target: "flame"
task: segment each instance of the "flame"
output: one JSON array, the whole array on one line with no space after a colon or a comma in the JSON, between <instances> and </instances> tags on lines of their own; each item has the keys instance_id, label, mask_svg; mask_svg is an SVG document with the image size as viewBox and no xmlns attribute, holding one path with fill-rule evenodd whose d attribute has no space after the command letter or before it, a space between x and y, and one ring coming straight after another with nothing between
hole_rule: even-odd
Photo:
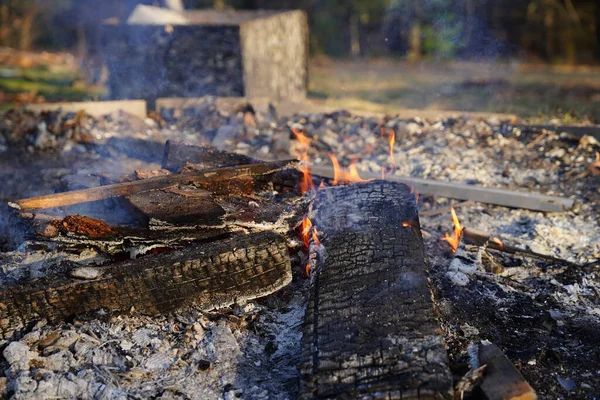
<instances>
[{"instance_id":1,"label":"flame","mask_svg":"<svg viewBox=\"0 0 600 400\"><path fill-rule=\"evenodd\" d=\"M418 191L417 193L414 187L415 186L410 186L410 193L415 195L415 203L418 205L420 197L420 195Z\"/></svg>"},{"instance_id":2,"label":"flame","mask_svg":"<svg viewBox=\"0 0 600 400\"><path fill-rule=\"evenodd\" d=\"M403 223L402 221L402 226L405 227L411 227L412 229L412 226L410 222L406 221L404 221Z\"/></svg>"},{"instance_id":3,"label":"flame","mask_svg":"<svg viewBox=\"0 0 600 400\"><path fill-rule=\"evenodd\" d=\"M388 140L390 149L389 152L390 156L390 160L392 167L392 174L396 169L396 163L394 153L395 136L395 131L392 129L390 129Z\"/></svg>"},{"instance_id":4,"label":"flame","mask_svg":"<svg viewBox=\"0 0 600 400\"><path fill-rule=\"evenodd\" d=\"M451 206L451 211L453 222L454 227L452 235L445 234L445 237L441 240L447 241L451 247L452 251L455 252L458 248L459 243L462 235L462 228L456 214L455 210Z\"/></svg>"},{"instance_id":5,"label":"flame","mask_svg":"<svg viewBox=\"0 0 600 400\"><path fill-rule=\"evenodd\" d=\"M297 141L298 141L302 144L308 147L310 147L312 140L312 138L307 137L305 134L294 128L290 128L295 136Z\"/></svg>"},{"instance_id":6,"label":"flame","mask_svg":"<svg viewBox=\"0 0 600 400\"><path fill-rule=\"evenodd\" d=\"M347 170L342 168L339 163L336 156L332 154L328 154L331 160L333 166L334 172L334 177L332 183L333 187L334 186L340 183L355 182L363 182L368 181L361 178L359 174L358 170L356 166L356 160L351 162Z\"/></svg>"},{"instance_id":7,"label":"flame","mask_svg":"<svg viewBox=\"0 0 600 400\"><path fill-rule=\"evenodd\" d=\"M320 241L318 238L319 233L315 226L312 232L312 239L314 244L318 247L321 245Z\"/></svg>"},{"instance_id":8,"label":"flame","mask_svg":"<svg viewBox=\"0 0 600 400\"><path fill-rule=\"evenodd\" d=\"M314 190L315 188L309 164L308 148L313 140L294 128L292 128L292 132L293 132L297 140L302 144L306 146L306 150L300 150L298 155L298 159L303 163L297 168L303 173L302 179L300 183L300 190L303 195L310 190Z\"/></svg>"},{"instance_id":9,"label":"flame","mask_svg":"<svg viewBox=\"0 0 600 400\"><path fill-rule=\"evenodd\" d=\"M347 175L346 176L346 181L349 182L366 182L367 180L362 179L359 175L358 169L357 169L356 165L356 161L353 161L349 166Z\"/></svg>"},{"instance_id":10,"label":"flame","mask_svg":"<svg viewBox=\"0 0 600 400\"><path fill-rule=\"evenodd\" d=\"M304 217L301 224L300 235L303 242L306 248L309 248L312 223L308 217L304 215Z\"/></svg>"},{"instance_id":11,"label":"flame","mask_svg":"<svg viewBox=\"0 0 600 400\"><path fill-rule=\"evenodd\" d=\"M319 233L317 229L313 225L311 221L308 216L304 216L300 226L300 237L304 244L305 248L309 250L308 256L309 260L306 265L305 268L307 276L310 277L311 265L312 267L311 259L313 259L310 252L311 248L311 239L314 247L320 247L321 243L318 237Z\"/></svg>"},{"instance_id":12,"label":"flame","mask_svg":"<svg viewBox=\"0 0 600 400\"><path fill-rule=\"evenodd\" d=\"M491 238L491 241L497 244L500 248L502 250L504 246L502 241L496 237L492 237L494 238Z\"/></svg>"}]
</instances>

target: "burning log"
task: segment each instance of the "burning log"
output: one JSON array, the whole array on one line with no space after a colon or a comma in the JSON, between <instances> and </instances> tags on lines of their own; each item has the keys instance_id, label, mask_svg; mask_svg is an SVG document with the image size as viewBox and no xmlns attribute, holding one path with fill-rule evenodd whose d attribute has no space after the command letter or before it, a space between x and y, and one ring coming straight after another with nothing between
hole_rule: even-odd
<instances>
[{"instance_id":1,"label":"burning log","mask_svg":"<svg viewBox=\"0 0 600 400\"><path fill-rule=\"evenodd\" d=\"M248 176L266 175L283 169L295 167L298 163L291 161L269 162L211 169L195 172L153 177L137 181L114 184L30 198L16 201L17 206L22 210L42 209L59 207L105 199L113 197L125 196L148 191L162 189L182 183L208 184L214 182Z\"/></svg>"},{"instance_id":2,"label":"burning log","mask_svg":"<svg viewBox=\"0 0 600 400\"><path fill-rule=\"evenodd\" d=\"M312 283L305 321L303 341L303 362L300 367L303 383L301 388L302 398L448 398L452 390L452 380L447 365L447 356L443 339L437 332L438 328L425 273L425 257L414 195L406 185L381 181L373 181L344 186L330 187L316 191L314 224L322 234L320 250L311 275Z\"/></svg>"},{"instance_id":3,"label":"burning log","mask_svg":"<svg viewBox=\"0 0 600 400\"><path fill-rule=\"evenodd\" d=\"M105 267L90 267L78 268L71 272L71 278L63 277L46 278L32 281L19 285L3 287L0 293L0 339L10 339L40 319L55 321L102 308L127 312L133 308L139 313L153 315L169 312L194 303L203 310L222 307L267 295L291 282L291 267L285 239L271 231L247 235L239 235L212 243L198 244L181 249L122 262Z\"/></svg>"}]
</instances>

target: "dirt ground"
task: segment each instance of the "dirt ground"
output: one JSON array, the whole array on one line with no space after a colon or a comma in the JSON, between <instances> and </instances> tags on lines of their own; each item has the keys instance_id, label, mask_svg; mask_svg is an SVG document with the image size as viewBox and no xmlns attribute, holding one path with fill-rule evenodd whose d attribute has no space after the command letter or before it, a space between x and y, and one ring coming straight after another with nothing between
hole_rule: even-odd
<instances>
[{"instance_id":1,"label":"dirt ground","mask_svg":"<svg viewBox=\"0 0 600 400\"><path fill-rule=\"evenodd\" d=\"M388 60L334 61L314 58L310 65L309 82L309 97L322 99L327 104L345 108L364 109L369 111L393 113L399 108L509 113L539 121L558 120L564 123L583 122L600 122L600 67L573 67L525 64L514 62L437 62L427 61L416 63Z\"/></svg>"}]
</instances>

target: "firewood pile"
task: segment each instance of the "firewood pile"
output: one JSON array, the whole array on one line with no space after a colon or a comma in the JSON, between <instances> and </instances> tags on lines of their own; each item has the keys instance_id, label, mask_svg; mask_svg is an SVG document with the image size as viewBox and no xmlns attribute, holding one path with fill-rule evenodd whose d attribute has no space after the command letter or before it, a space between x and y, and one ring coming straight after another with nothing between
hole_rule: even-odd
<instances>
[{"instance_id":1,"label":"firewood pile","mask_svg":"<svg viewBox=\"0 0 600 400\"><path fill-rule=\"evenodd\" d=\"M459 116L437 120L367 117L345 112L278 116L276 108L258 109L247 103L233 109L218 109L214 98L206 98L192 109L162 109L143 120L120 112L97 119L85 114L6 112L0 124L0 199L0 328L3 352L0 390L4 396L23 398L71 397L258 398L301 398L368 395L393 398L421 396L468 398L556 397L591 398L600 390L600 265L598 142L591 136L574 136L561 132L529 130L510 121ZM496 198L455 199L436 194L435 184L427 194L395 181L407 177L466 186L480 190L502 189L501 196L527 191L560 202L560 212L497 205Z\"/></svg>"}]
</instances>

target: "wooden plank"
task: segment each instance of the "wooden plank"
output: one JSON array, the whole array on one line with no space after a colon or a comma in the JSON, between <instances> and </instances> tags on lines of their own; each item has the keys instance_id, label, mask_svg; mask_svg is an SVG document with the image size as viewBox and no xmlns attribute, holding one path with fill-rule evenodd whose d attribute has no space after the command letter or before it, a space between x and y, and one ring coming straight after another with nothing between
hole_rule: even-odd
<instances>
[{"instance_id":1,"label":"wooden plank","mask_svg":"<svg viewBox=\"0 0 600 400\"><path fill-rule=\"evenodd\" d=\"M438 399L451 398L452 378L447 365L447 356L443 338L438 333L438 326L425 273L425 257L414 195L405 184L381 181L318 189L314 203L314 226L322 233L320 251L314 252L317 260L313 273L302 342L301 387L301 398Z\"/></svg>"},{"instance_id":2,"label":"wooden plank","mask_svg":"<svg viewBox=\"0 0 600 400\"><path fill-rule=\"evenodd\" d=\"M98 117L113 113L117 111L123 111L141 118L147 118L147 109L145 100L116 100L114 101L97 101L75 102L48 103L34 104L25 105L25 109L35 112L63 110L65 112L77 112L83 110L88 114L93 116Z\"/></svg>"},{"instance_id":3,"label":"wooden plank","mask_svg":"<svg viewBox=\"0 0 600 400\"><path fill-rule=\"evenodd\" d=\"M210 243L194 244L178 250L125 261L105 267L83 267L72 272L72 276L89 276L95 279L83 280L62 277L44 278L12 286L3 286L0 291L0 339L11 339L25 328L42 319L55 321L102 308L127 312L133 308L139 313L153 315L170 312L193 303L205 310L222 307L267 295L287 285L292 279L291 266L285 238L272 232L261 232L256 234L240 235Z\"/></svg>"},{"instance_id":4,"label":"wooden plank","mask_svg":"<svg viewBox=\"0 0 600 400\"><path fill-rule=\"evenodd\" d=\"M386 180L405 183L422 195L433 195L462 200L470 200L485 203L508 207L527 209L546 212L561 212L569 210L573 207L574 201L568 198L544 195L533 193L481 187L473 185L445 182L423 179L398 176L387 176ZM333 171L331 167L319 166L312 166L312 173L333 179ZM380 179L380 174L368 172L360 172L360 176L364 179Z\"/></svg>"},{"instance_id":5,"label":"wooden plank","mask_svg":"<svg viewBox=\"0 0 600 400\"><path fill-rule=\"evenodd\" d=\"M192 183L201 184L247 176L264 175L288 168L295 167L296 162L270 162L211 169L190 173L161 176L135 181L108 185L24 199L16 200L16 205L22 210L39 209L59 207L104 199L112 197L126 196L146 191L161 189L181 183Z\"/></svg>"}]
</instances>

